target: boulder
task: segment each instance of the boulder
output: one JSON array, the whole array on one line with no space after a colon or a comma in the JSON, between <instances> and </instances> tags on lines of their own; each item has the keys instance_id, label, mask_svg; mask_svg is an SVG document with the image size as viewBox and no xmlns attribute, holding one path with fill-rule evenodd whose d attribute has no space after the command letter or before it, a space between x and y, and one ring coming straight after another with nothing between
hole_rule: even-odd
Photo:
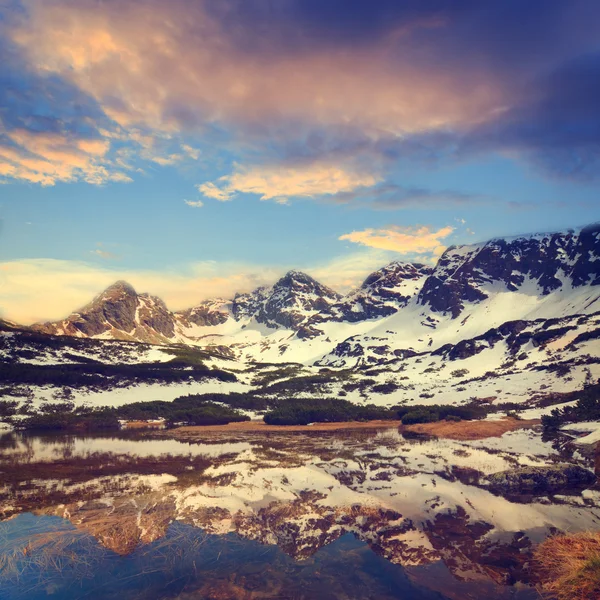
<instances>
[{"instance_id":1,"label":"boulder","mask_svg":"<svg viewBox=\"0 0 600 600\"><path fill-rule=\"evenodd\" d=\"M491 490L499 494L518 495L530 495L563 494L584 489L596 483L596 477L593 472L577 465L567 464L559 464L550 466L536 467L523 467L495 473L488 477L488 485Z\"/></svg>"}]
</instances>

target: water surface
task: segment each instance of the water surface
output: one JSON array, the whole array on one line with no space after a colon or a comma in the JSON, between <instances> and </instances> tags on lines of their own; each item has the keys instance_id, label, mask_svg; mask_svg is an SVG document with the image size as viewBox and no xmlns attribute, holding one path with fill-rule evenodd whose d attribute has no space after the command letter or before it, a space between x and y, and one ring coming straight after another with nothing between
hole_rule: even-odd
<instances>
[{"instance_id":1,"label":"water surface","mask_svg":"<svg viewBox=\"0 0 600 600\"><path fill-rule=\"evenodd\" d=\"M572 451L560 452L533 431L515 431L498 438L468 442L428 439L406 439L395 430L255 435L208 433L195 445L138 433L114 436L32 435L7 433L0 436L0 598L192 598L205 599L304 598L509 599L536 598L529 563L534 546L555 530L600 529L600 497L596 489L574 491L557 497L508 499L489 492L484 476L520 465L543 465L566 460L585 464L587 459Z\"/></svg>"}]
</instances>

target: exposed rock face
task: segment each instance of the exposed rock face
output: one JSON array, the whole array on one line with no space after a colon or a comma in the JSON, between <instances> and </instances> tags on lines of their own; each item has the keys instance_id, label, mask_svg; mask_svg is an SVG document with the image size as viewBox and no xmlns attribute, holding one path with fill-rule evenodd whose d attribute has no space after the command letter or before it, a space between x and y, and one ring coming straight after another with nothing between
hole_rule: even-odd
<instances>
[{"instance_id":1,"label":"exposed rock face","mask_svg":"<svg viewBox=\"0 0 600 600\"><path fill-rule=\"evenodd\" d=\"M90 337L103 336L157 343L163 342L174 336L174 317L161 299L147 294L137 294L132 286L123 281L118 281L96 297L92 302L62 321L32 326L33 329L44 333L82 337Z\"/></svg>"},{"instance_id":2,"label":"exposed rock face","mask_svg":"<svg viewBox=\"0 0 600 600\"><path fill-rule=\"evenodd\" d=\"M393 262L368 276L359 289L345 297L335 306L334 311L338 321L356 322L368 319L373 319L391 315L407 304L410 299L419 291L427 277L432 273L433 269L420 263L411 263Z\"/></svg>"},{"instance_id":3,"label":"exposed rock face","mask_svg":"<svg viewBox=\"0 0 600 600\"><path fill-rule=\"evenodd\" d=\"M192 308L185 310L176 312L175 315L179 323L185 327L190 327L194 325L199 326L215 326L225 323L230 316L227 307L229 303L225 300L217 299L219 300L207 300Z\"/></svg>"},{"instance_id":4,"label":"exposed rock face","mask_svg":"<svg viewBox=\"0 0 600 600\"><path fill-rule=\"evenodd\" d=\"M272 288L260 287L250 293L235 295L232 306L232 314L236 320L255 318L257 322L274 328L283 327L299 331L314 315L330 315L332 306L341 299L341 295L327 287L321 284L311 277L299 271L292 270L277 281Z\"/></svg>"},{"instance_id":5,"label":"exposed rock face","mask_svg":"<svg viewBox=\"0 0 600 600\"><path fill-rule=\"evenodd\" d=\"M329 313L332 305L341 298L340 294L321 284L309 276L299 271L290 271L274 285L269 296L258 311L256 318L259 323L263 323L269 326L275 326L280 325L287 328L296 329L317 313Z\"/></svg>"},{"instance_id":6,"label":"exposed rock face","mask_svg":"<svg viewBox=\"0 0 600 600\"><path fill-rule=\"evenodd\" d=\"M15 329L18 329L18 326L12 322L1 319L0 320L0 331L11 331Z\"/></svg>"},{"instance_id":7,"label":"exposed rock face","mask_svg":"<svg viewBox=\"0 0 600 600\"><path fill-rule=\"evenodd\" d=\"M323 356L322 365L343 365L343 357L366 357L362 362L374 364L385 358L392 358L398 350L422 350L425 343L435 347L432 333L442 321L440 313L455 318L466 312L457 327L462 327L472 315L477 305L487 299L493 300L498 293L517 292L539 300L556 292L559 300L570 293L574 299L560 315L593 312L600 303L600 225L592 225L581 230L509 239L497 239L481 244L448 248L434 268L418 263L394 262L368 276L358 289L343 296L300 271L290 271L271 287L260 287L250 293L236 294L233 300L205 300L193 308L172 313L160 299L146 294L137 294L129 284L121 281L111 286L85 307L62 321L35 325L32 329L45 333L83 337L106 337L155 343L198 343L200 337L194 334L194 327L216 327L231 321L232 330L256 327L264 334L264 326L271 329L285 328L295 332L295 341L320 337L332 345L331 360ZM529 342L534 346L542 345L563 332L555 330L506 332L498 328L454 346L449 359L462 359L477 353L505 337L516 349ZM392 327L394 331L378 331L361 339L355 335L330 340L324 333L327 323L356 323L388 317L396 313L409 315L407 322ZM406 337L395 343L389 336L399 336L415 320L421 329L414 342ZM519 320L528 315L517 310L506 315L506 321L518 329ZM493 304L483 304L497 325L501 323L493 313ZM486 315L479 323L476 334L484 332ZM450 349L447 343L439 352L445 355ZM288 348L281 346L279 356Z\"/></svg>"},{"instance_id":8,"label":"exposed rock face","mask_svg":"<svg viewBox=\"0 0 600 600\"><path fill-rule=\"evenodd\" d=\"M529 494L545 494L570 493L576 490L584 489L595 483L596 477L593 472L576 465L567 464L541 467L524 467L492 474L488 479L490 489L500 494L514 495Z\"/></svg>"},{"instance_id":9,"label":"exposed rock face","mask_svg":"<svg viewBox=\"0 0 600 600\"><path fill-rule=\"evenodd\" d=\"M264 286L256 289L253 292L235 295L232 304L232 313L234 318L238 321L245 319L249 319L255 316L260 310L262 306L269 297L269 288Z\"/></svg>"},{"instance_id":10,"label":"exposed rock face","mask_svg":"<svg viewBox=\"0 0 600 600\"><path fill-rule=\"evenodd\" d=\"M507 291L517 291L529 282L539 289L542 295L546 295L566 285L579 286L600 284L600 270L596 261L600 260L600 223L585 228L578 233L573 232L548 234L514 239L496 239L480 245L451 247L444 252L430 277L426 280L418 298L420 304L429 306L432 311L451 314L454 319L462 313L465 303L480 302L489 296L491 284L503 284Z\"/></svg>"}]
</instances>

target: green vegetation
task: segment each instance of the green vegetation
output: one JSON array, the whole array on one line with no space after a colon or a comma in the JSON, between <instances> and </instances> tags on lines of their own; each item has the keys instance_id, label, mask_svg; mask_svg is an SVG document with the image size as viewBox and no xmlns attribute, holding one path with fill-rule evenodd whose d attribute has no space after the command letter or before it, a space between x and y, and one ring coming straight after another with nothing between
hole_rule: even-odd
<instances>
[{"instance_id":1,"label":"green vegetation","mask_svg":"<svg viewBox=\"0 0 600 600\"><path fill-rule=\"evenodd\" d=\"M179 398L172 402L160 401L139 402L117 407L104 407L95 409L85 408L75 408L71 402L43 403L37 413L29 414L23 419L14 423L19 428L29 430L82 430L119 429L121 420L145 420L164 419L167 426L178 424L193 425L211 425L250 420L249 418L233 408L208 400L201 396L190 395Z\"/></svg>"},{"instance_id":2,"label":"green vegetation","mask_svg":"<svg viewBox=\"0 0 600 600\"><path fill-rule=\"evenodd\" d=\"M0 400L0 418L10 417L16 414L18 406L18 401Z\"/></svg>"},{"instance_id":3,"label":"green vegetation","mask_svg":"<svg viewBox=\"0 0 600 600\"><path fill-rule=\"evenodd\" d=\"M566 407L553 409L550 414L542 416L542 425L546 431L558 430L565 423L600 420L600 382L594 383L587 382L581 392L575 406Z\"/></svg>"},{"instance_id":4,"label":"green vegetation","mask_svg":"<svg viewBox=\"0 0 600 600\"><path fill-rule=\"evenodd\" d=\"M278 406L264 415L264 422L271 425L307 425L308 423L327 422L361 421L374 420L392 420L398 418L396 410L379 407L372 405L357 405L345 400L337 399L312 399L299 399L280 401Z\"/></svg>"},{"instance_id":5,"label":"green vegetation","mask_svg":"<svg viewBox=\"0 0 600 600\"><path fill-rule=\"evenodd\" d=\"M465 377L469 372L469 370L465 368L460 368L462 369L457 369L452 371L450 376L458 378Z\"/></svg>"},{"instance_id":6,"label":"green vegetation","mask_svg":"<svg viewBox=\"0 0 600 600\"><path fill-rule=\"evenodd\" d=\"M107 429L118 429L120 425L117 416L109 410L99 409L101 410L85 410L59 413L59 412L40 413L28 416L17 424L20 429L32 430L77 431L87 431Z\"/></svg>"},{"instance_id":7,"label":"green vegetation","mask_svg":"<svg viewBox=\"0 0 600 600\"><path fill-rule=\"evenodd\" d=\"M125 384L144 382L156 382L171 383L209 378L232 382L238 380L234 374L217 369L210 369L201 364L190 367L188 362L176 357L171 363L111 364L81 362L77 364L62 364L38 365L23 363L10 363L0 362L0 378L5 384L20 385L48 385L78 388L86 386L106 389Z\"/></svg>"},{"instance_id":8,"label":"green vegetation","mask_svg":"<svg viewBox=\"0 0 600 600\"><path fill-rule=\"evenodd\" d=\"M487 413L485 408L478 406L462 406L440 405L412 405L410 406L403 406L396 411L398 416L404 425L435 422L442 420L467 420L480 419L485 417Z\"/></svg>"},{"instance_id":9,"label":"green vegetation","mask_svg":"<svg viewBox=\"0 0 600 600\"><path fill-rule=\"evenodd\" d=\"M190 425L204 425L225 424L231 422L246 421L250 419L229 406L223 406L205 398L212 395L190 395L177 398L171 402L165 401L156 401L138 402L107 410L114 412L120 420L136 420L165 419L168 426L178 423Z\"/></svg>"}]
</instances>

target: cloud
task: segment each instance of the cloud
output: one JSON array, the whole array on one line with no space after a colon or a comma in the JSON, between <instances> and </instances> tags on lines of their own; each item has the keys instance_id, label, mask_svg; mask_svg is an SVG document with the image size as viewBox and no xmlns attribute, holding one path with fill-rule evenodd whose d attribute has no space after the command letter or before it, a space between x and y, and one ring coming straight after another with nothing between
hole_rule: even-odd
<instances>
[{"instance_id":1,"label":"cloud","mask_svg":"<svg viewBox=\"0 0 600 600\"><path fill-rule=\"evenodd\" d=\"M34 322L60 319L89 302L95 295L119 279L129 281L138 292L148 292L164 299L170 309L177 310L193 306L203 299L214 297L232 297L235 292L247 291L274 281L282 271L271 267L228 262L217 263L211 261L191 263L178 270L170 269L165 271L117 269L80 261L48 259L23 259L11 261L0 262L0 307L2 316L23 324L30 324Z\"/></svg>"},{"instance_id":2,"label":"cloud","mask_svg":"<svg viewBox=\"0 0 600 600\"><path fill-rule=\"evenodd\" d=\"M370 188L348 192L342 192L334 195L326 200L339 204L351 204L368 207L380 210L395 210L409 207L428 208L435 208L447 205L468 205L491 201L491 197L486 195L461 192L453 190L435 190L421 187L400 185L393 183L383 183Z\"/></svg>"},{"instance_id":3,"label":"cloud","mask_svg":"<svg viewBox=\"0 0 600 600\"><path fill-rule=\"evenodd\" d=\"M209 182L198 186L198 190L207 197L223 201L231 200L236 194L244 193L258 195L261 200L283 201L289 198L324 196L338 194L372 186L378 182L378 178L371 174L350 171L343 167L316 164L298 168L284 167L257 167L245 169L240 168L232 174L221 178L215 183Z\"/></svg>"},{"instance_id":4,"label":"cloud","mask_svg":"<svg viewBox=\"0 0 600 600\"><path fill-rule=\"evenodd\" d=\"M493 121L481 124L466 134L459 146L459 152L469 155L492 149L523 157L539 169L556 177L581 180L597 180L600 176L600 52L596 51L571 60L539 78L526 101L505 111Z\"/></svg>"},{"instance_id":5,"label":"cloud","mask_svg":"<svg viewBox=\"0 0 600 600\"><path fill-rule=\"evenodd\" d=\"M203 207L204 205L204 203L200 200L194 201L188 200L184 200L185 204L186 204L191 207L198 208Z\"/></svg>"},{"instance_id":6,"label":"cloud","mask_svg":"<svg viewBox=\"0 0 600 600\"><path fill-rule=\"evenodd\" d=\"M127 181L140 167L135 160L149 162L149 167L177 165L223 152L231 162L257 166L202 185L204 195L224 201L248 187L267 199L317 196L311 188L289 181L291 190L279 196L271 177L255 183L247 179L256 170L282 169L315 170L315 165L345 165L346 172L375 173L382 181L388 169L417 160L443 163L480 157L483 152L502 152L560 177L594 179L600 172L597 29L600 5L592 0L540 0L499 2L392 0L373 2L334 0L288 0L278 3L256 0L185 1L81 0L27 0L26 9L12 10L17 3L4 3L0 9L0 104L2 108L0 181L10 178L50 185L58 181ZM407 189L400 200L381 196L381 208L418 199L418 190ZM438 194L439 203L457 201L456 193ZM33 139L51 134L51 146ZM9 133L28 131L19 142Z\"/></svg>"},{"instance_id":7,"label":"cloud","mask_svg":"<svg viewBox=\"0 0 600 600\"><path fill-rule=\"evenodd\" d=\"M378 249L369 248L351 252L311 266L306 269L310 275L337 291L344 293L359 287L369 274L389 263L397 257L394 253Z\"/></svg>"},{"instance_id":8,"label":"cloud","mask_svg":"<svg viewBox=\"0 0 600 600\"><path fill-rule=\"evenodd\" d=\"M228 189L226 178L222 178L218 181L225 187L220 189L215 183L208 182L197 186L198 191L208 198L211 198L223 202L231 200L236 191Z\"/></svg>"},{"instance_id":9,"label":"cloud","mask_svg":"<svg viewBox=\"0 0 600 600\"><path fill-rule=\"evenodd\" d=\"M339 240L344 240L370 247L395 252L401 254L419 254L432 253L436 256L440 255L446 247L440 241L449 236L455 229L449 225L436 231L426 226L414 228L402 228L395 225L388 228L378 229L367 229L360 231L356 231L340 236Z\"/></svg>"},{"instance_id":10,"label":"cloud","mask_svg":"<svg viewBox=\"0 0 600 600\"><path fill-rule=\"evenodd\" d=\"M109 260L117 259L118 257L117 255L111 252L98 248L91 251L89 252L101 258Z\"/></svg>"},{"instance_id":11,"label":"cloud","mask_svg":"<svg viewBox=\"0 0 600 600\"><path fill-rule=\"evenodd\" d=\"M272 284L290 268L299 268L336 290L346 292L359 286L368 274L395 259L395 253L378 249L368 248L347 253L329 260L310 264L278 265L259 265L236 262L224 262L208 261L191 263L178 269L167 269L163 271L110 268L102 264L93 264L88 262L51 259L24 259L0 262L0 316L22 324L61 319L86 304L97 294L117 280L129 281L139 293L147 292L162 298L172 311L191 307L208 298L232 298L235 293L250 291L260 286Z\"/></svg>"}]
</instances>

